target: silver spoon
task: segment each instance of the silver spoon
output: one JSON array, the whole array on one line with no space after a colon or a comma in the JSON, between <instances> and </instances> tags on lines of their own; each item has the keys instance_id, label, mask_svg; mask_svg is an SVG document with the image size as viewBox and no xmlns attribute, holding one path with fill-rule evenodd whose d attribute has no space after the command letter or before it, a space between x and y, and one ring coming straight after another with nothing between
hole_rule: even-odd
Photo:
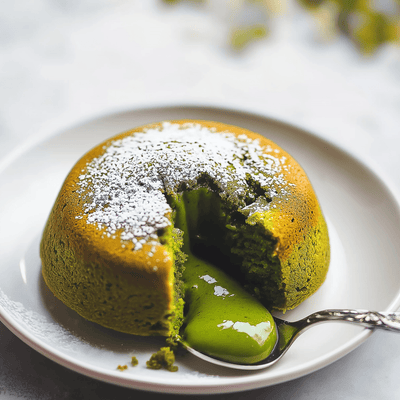
<instances>
[{"instance_id":1,"label":"silver spoon","mask_svg":"<svg viewBox=\"0 0 400 400\"><path fill-rule=\"evenodd\" d=\"M266 359L254 364L240 364L232 363L211 357L192 348L182 341L180 342L189 352L202 359L211 363L230 368L244 370L257 370L269 367L274 364L285 354L297 337L307 329L312 326L320 323L333 321L350 323L362 326L371 329L381 329L400 333L400 312L395 312L387 313L362 310L342 309L330 309L316 312L300 320L294 322L290 322L274 317L277 329L278 337L277 342L273 351Z\"/></svg>"}]
</instances>

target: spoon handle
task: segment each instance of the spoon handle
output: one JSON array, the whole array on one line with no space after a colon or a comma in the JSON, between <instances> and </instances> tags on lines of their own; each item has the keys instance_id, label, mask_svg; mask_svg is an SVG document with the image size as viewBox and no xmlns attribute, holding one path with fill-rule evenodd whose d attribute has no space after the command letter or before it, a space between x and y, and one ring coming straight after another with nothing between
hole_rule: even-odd
<instances>
[{"instance_id":1,"label":"spoon handle","mask_svg":"<svg viewBox=\"0 0 400 400\"><path fill-rule=\"evenodd\" d=\"M306 324L308 326L316 323L332 321L339 321L357 324L368 328L377 329L390 330L388 331L400 332L400 312L392 312L388 313L363 310L345 309L330 309L328 310L320 311L312 314L303 320Z\"/></svg>"}]
</instances>

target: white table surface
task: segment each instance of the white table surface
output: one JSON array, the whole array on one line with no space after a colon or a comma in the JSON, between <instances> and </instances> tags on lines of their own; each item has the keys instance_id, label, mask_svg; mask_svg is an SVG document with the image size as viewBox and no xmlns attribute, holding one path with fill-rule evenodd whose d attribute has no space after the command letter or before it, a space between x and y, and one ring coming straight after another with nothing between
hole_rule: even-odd
<instances>
[{"instance_id":1,"label":"white table surface","mask_svg":"<svg viewBox=\"0 0 400 400\"><path fill-rule=\"evenodd\" d=\"M188 6L168 7L155 0L35 0L20 0L0 3L0 162L16 147L55 126L69 125L81 120L115 110L163 104L220 104L253 110L294 124L316 133L372 162L393 184L400 193L400 127L400 48L386 47L373 58L363 59L347 41L341 40L324 43L314 29L310 18L292 6L287 13L272 20L274 28L269 39L254 44L240 54L233 53L226 44L230 21L215 1L207 8ZM399 397L398 372L400 368L400 336L392 333L375 333L369 340L344 358L310 375L282 384L245 393L208 396L212 398L287 399L394 399ZM56 364L31 349L0 324L0 399L81 399L85 398L112 399L144 398L165 399L176 398L171 394L151 394L106 384L80 375ZM204 396L189 396L198 400Z\"/></svg>"}]
</instances>

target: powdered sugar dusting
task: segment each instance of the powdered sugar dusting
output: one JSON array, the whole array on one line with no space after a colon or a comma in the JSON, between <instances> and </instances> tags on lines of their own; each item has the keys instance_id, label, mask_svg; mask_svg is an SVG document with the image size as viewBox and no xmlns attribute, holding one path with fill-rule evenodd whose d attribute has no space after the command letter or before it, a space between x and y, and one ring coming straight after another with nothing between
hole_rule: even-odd
<instances>
[{"instance_id":1,"label":"powdered sugar dusting","mask_svg":"<svg viewBox=\"0 0 400 400\"><path fill-rule=\"evenodd\" d=\"M283 161L273 148L262 148L257 140L253 140L244 135L236 137L231 133L227 132L221 134L197 124L188 124L182 125L165 122L159 128L149 129L115 141L105 150L104 154L90 162L80 176L78 184L80 188L78 192L86 201L83 214L75 216L79 219L86 215L88 224L95 224L101 229L105 228L107 236L114 237L118 231L122 240L132 241L137 251L145 243L157 244L158 230L169 227L171 209L165 197L186 188L195 188L204 185L204 180L211 181L221 196L226 195L227 189L234 185L238 189L229 191L229 196L233 196L243 203L243 211L247 205L242 201L246 196L254 199L254 206L247 209L253 213L257 210L269 208L267 202L258 200L249 189L249 177L261 187L270 198L277 194L276 187L286 190L287 184L282 174Z\"/></svg>"}]
</instances>

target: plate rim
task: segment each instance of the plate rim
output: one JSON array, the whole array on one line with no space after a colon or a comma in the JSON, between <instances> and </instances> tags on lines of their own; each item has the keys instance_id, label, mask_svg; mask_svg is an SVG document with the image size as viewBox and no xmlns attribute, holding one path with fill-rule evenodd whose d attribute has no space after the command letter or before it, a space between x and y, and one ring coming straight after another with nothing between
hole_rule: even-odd
<instances>
[{"instance_id":1,"label":"plate rim","mask_svg":"<svg viewBox=\"0 0 400 400\"><path fill-rule=\"evenodd\" d=\"M204 394L229 393L264 387L289 381L316 371L328 365L354 350L368 338L374 332L365 328L351 340L322 357L310 361L303 365L302 369L295 367L287 371L288 378L284 379L269 378L269 382L263 384L256 374L237 377L220 378L211 383L191 382L186 383L184 387L178 386L167 379L160 379L156 384L152 381L147 383L144 376L140 376L140 381L132 380L132 376L96 367L91 364L79 361L68 355L62 353L44 343L40 344L36 343L19 323L13 320L4 308L0 304L0 320L14 334L32 348L51 360L72 370L95 379L135 389L148 391L181 394ZM244 107L207 103L175 103L145 105L138 107L127 107L111 110L68 123L60 120L55 123L50 124L43 130L12 150L0 163L0 174L19 157L52 138L58 136L71 129L103 119L115 118L119 115L144 111L153 111L171 109L208 109L215 112L233 113L260 118L276 124L281 125L287 129L299 131L304 135L327 145L336 151L357 162L378 180L387 190L396 204L400 215L400 195L396 187L382 171L375 161L345 149L337 143L301 126L271 116L266 113ZM396 311L400 305L400 287L396 295L384 311ZM232 385L234 379L236 384Z\"/></svg>"}]
</instances>

